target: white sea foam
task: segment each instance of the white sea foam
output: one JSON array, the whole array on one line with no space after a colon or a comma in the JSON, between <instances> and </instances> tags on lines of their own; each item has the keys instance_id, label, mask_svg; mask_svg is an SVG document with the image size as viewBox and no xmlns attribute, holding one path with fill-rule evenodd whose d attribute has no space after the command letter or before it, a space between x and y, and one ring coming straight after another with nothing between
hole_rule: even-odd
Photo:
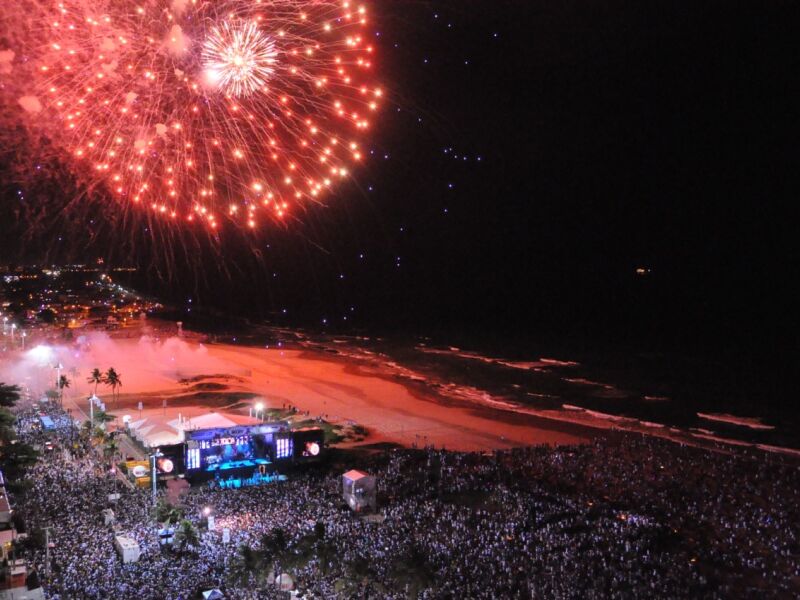
<instances>
[{"instance_id":1,"label":"white sea foam","mask_svg":"<svg viewBox=\"0 0 800 600\"><path fill-rule=\"evenodd\" d=\"M763 424L760 418L754 417L741 417L724 413L702 413L698 412L697 415L701 419L726 423L749 428L756 430L775 430L774 426Z\"/></svg>"}]
</instances>

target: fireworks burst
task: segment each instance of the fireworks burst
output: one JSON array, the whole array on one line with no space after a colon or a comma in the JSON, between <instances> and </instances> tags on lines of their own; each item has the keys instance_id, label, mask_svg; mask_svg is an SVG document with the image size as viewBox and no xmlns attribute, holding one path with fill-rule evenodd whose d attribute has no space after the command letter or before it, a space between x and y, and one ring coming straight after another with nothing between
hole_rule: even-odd
<instances>
[{"instance_id":1,"label":"fireworks burst","mask_svg":"<svg viewBox=\"0 0 800 600\"><path fill-rule=\"evenodd\" d=\"M71 169L90 185L100 184L119 201L108 204L115 209L136 206L169 219L202 222L214 230L225 216L253 228L263 218L281 219L295 206L318 200L362 158L362 145L383 94L373 77L374 48L367 38L367 7L344 0L10 0L0 25L0 76L6 108L12 104L30 127L44 134L65 158Z\"/></svg>"},{"instance_id":2,"label":"fireworks burst","mask_svg":"<svg viewBox=\"0 0 800 600\"><path fill-rule=\"evenodd\" d=\"M255 23L232 24L225 22L219 28L215 28L206 41L203 50L202 59L206 75L211 83L216 85L230 95L237 97L250 95L266 88L267 81L272 72L277 54L273 40L262 34Z\"/></svg>"}]
</instances>

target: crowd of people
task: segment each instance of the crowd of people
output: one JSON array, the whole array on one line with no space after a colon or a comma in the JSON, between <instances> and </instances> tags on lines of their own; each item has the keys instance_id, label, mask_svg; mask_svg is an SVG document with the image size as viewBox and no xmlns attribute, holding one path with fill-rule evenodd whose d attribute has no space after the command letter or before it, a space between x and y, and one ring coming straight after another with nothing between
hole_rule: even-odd
<instances>
[{"instance_id":1,"label":"crowd of people","mask_svg":"<svg viewBox=\"0 0 800 600\"><path fill-rule=\"evenodd\" d=\"M528 448L486 454L420 450L393 450L353 459L378 478L379 514L365 519L352 513L341 498L340 469L330 465L291 474L287 481L243 489L194 488L180 499L187 519L197 527L199 540L183 550L167 550L160 544L149 491L130 488L117 480L99 454L76 444L70 420L58 417L55 430L45 433L23 418L18 429L20 437L47 435L56 449L31 470L29 490L17 505L29 531L49 526L50 564L42 547L31 550L49 599L149 599L192 600L200 591L218 587L229 600L244 600L285 597L273 583L275 575L287 572L304 598L556 598L797 597L800 593L800 471L796 465L760 454L717 453L634 435L605 436L588 445ZM113 545L115 529L140 544L140 561L123 565ZM110 506L116 514L115 526L104 525L101 511ZM205 525L209 513L215 518L212 532ZM223 530L229 530L230 540L223 543Z\"/></svg>"}]
</instances>

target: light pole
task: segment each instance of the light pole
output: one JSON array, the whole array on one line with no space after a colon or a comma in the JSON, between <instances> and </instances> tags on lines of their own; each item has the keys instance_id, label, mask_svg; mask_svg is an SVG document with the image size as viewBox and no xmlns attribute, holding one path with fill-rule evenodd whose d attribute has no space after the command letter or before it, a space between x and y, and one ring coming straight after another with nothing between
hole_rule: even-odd
<instances>
[{"instance_id":1,"label":"light pole","mask_svg":"<svg viewBox=\"0 0 800 600\"><path fill-rule=\"evenodd\" d=\"M50 547L49 536L50 530L52 526L47 526L43 528L45 535L45 548L46 552L45 563L45 579L49 586L50 564Z\"/></svg>"},{"instance_id":2,"label":"light pole","mask_svg":"<svg viewBox=\"0 0 800 600\"><path fill-rule=\"evenodd\" d=\"M157 450L150 456L151 462L151 469L152 491L152 495L153 505L155 506L156 502L157 484L157 479L156 458L164 454Z\"/></svg>"},{"instance_id":3,"label":"light pole","mask_svg":"<svg viewBox=\"0 0 800 600\"><path fill-rule=\"evenodd\" d=\"M11 334L12 346L14 342L14 340L16 327L17 327L15 323L12 323L11 326Z\"/></svg>"},{"instance_id":4,"label":"light pole","mask_svg":"<svg viewBox=\"0 0 800 600\"><path fill-rule=\"evenodd\" d=\"M255 406L256 412L256 418L258 418L259 411L261 414L261 420L263 423L264 411L264 405L262 402L258 402Z\"/></svg>"},{"instance_id":5,"label":"light pole","mask_svg":"<svg viewBox=\"0 0 800 600\"><path fill-rule=\"evenodd\" d=\"M21 332L22 345L22 349L24 352L25 346L25 340L27 333L24 331Z\"/></svg>"}]
</instances>

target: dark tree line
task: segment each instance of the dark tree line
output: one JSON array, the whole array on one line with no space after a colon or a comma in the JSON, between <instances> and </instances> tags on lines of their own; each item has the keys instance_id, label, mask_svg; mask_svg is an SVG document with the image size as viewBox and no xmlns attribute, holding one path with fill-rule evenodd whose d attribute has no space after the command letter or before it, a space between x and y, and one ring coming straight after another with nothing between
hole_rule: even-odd
<instances>
[{"instance_id":1,"label":"dark tree line","mask_svg":"<svg viewBox=\"0 0 800 600\"><path fill-rule=\"evenodd\" d=\"M16 418L10 409L16 405L20 398L21 389L16 385L10 385L0 382L0 467L8 483L13 484L24 477L28 469L36 463L38 455L34 448L17 440L14 426Z\"/></svg>"}]
</instances>

